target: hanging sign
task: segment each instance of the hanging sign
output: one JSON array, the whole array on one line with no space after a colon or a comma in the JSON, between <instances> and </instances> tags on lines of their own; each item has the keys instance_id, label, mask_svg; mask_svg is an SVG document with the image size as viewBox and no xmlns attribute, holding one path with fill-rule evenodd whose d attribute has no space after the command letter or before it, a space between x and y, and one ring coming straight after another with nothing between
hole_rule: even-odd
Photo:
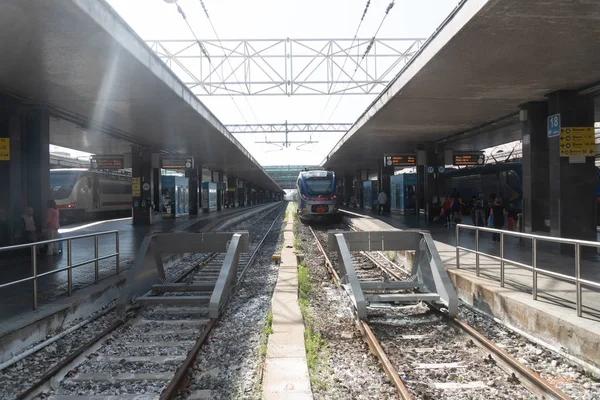
<instances>
[{"instance_id":1,"label":"hanging sign","mask_svg":"<svg viewBox=\"0 0 600 400\"><path fill-rule=\"evenodd\" d=\"M400 154L398 155L388 155L384 156L384 167L397 167L416 166L416 155L412 154Z\"/></svg>"},{"instance_id":2,"label":"hanging sign","mask_svg":"<svg viewBox=\"0 0 600 400\"><path fill-rule=\"evenodd\" d=\"M9 161L10 159L10 139L8 138L0 138L0 161Z\"/></svg>"},{"instance_id":3,"label":"hanging sign","mask_svg":"<svg viewBox=\"0 0 600 400\"><path fill-rule=\"evenodd\" d=\"M141 196L141 187L140 178L138 177L133 177L132 180L132 195L133 197L137 197Z\"/></svg>"},{"instance_id":4,"label":"hanging sign","mask_svg":"<svg viewBox=\"0 0 600 400\"><path fill-rule=\"evenodd\" d=\"M483 166L485 162L485 155L482 153L463 153L461 154L454 154L453 159L453 165L462 166Z\"/></svg>"},{"instance_id":5,"label":"hanging sign","mask_svg":"<svg viewBox=\"0 0 600 400\"><path fill-rule=\"evenodd\" d=\"M91 169L97 170L98 169L102 170L105 169L123 169L124 161L124 156L100 156L94 155L91 159Z\"/></svg>"},{"instance_id":6,"label":"hanging sign","mask_svg":"<svg viewBox=\"0 0 600 400\"><path fill-rule=\"evenodd\" d=\"M559 145L560 157L571 157L576 156L591 157L595 157L595 133L593 127L566 127L560 129L560 136Z\"/></svg>"}]
</instances>

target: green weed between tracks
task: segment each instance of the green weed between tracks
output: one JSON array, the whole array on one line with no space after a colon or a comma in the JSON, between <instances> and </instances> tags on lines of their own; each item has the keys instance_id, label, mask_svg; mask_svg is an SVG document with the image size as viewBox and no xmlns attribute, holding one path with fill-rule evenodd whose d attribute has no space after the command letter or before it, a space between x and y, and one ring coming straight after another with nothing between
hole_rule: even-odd
<instances>
[{"instance_id":1,"label":"green weed between tracks","mask_svg":"<svg viewBox=\"0 0 600 400\"><path fill-rule=\"evenodd\" d=\"M304 334L307 363L310 377L311 385L313 389L327 390L327 380L320 378L329 376L329 367L328 362L329 358L329 354L326 341L321 336L316 328L314 319L310 312L309 297L313 289L308 268L303 261L298 266L298 277L299 299L300 310L304 320L305 326Z\"/></svg>"}]
</instances>

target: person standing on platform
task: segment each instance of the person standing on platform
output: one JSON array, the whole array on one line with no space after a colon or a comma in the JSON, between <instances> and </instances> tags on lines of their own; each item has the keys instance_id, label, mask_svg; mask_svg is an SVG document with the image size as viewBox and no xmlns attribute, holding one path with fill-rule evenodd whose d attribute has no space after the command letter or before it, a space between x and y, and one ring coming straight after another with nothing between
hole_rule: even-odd
<instances>
[{"instance_id":1,"label":"person standing on platform","mask_svg":"<svg viewBox=\"0 0 600 400\"><path fill-rule=\"evenodd\" d=\"M30 243L37 242L39 238L35 224L34 219L34 211L32 207L26 207L25 212L22 216L23 224L24 224L23 229L23 238L26 242Z\"/></svg>"},{"instance_id":2,"label":"person standing on platform","mask_svg":"<svg viewBox=\"0 0 600 400\"><path fill-rule=\"evenodd\" d=\"M485 226L485 217L484 202L483 195L480 195L475 201L475 207L474 205L475 213L475 225L478 226Z\"/></svg>"},{"instance_id":3,"label":"person standing on platform","mask_svg":"<svg viewBox=\"0 0 600 400\"><path fill-rule=\"evenodd\" d=\"M58 239L58 230L60 226L59 221L59 212L57 208L55 200L49 200L47 204L48 209L47 212L43 228L47 231L47 235L46 239L49 240ZM57 242L48 244L47 255L51 255L58 254L58 243Z\"/></svg>"},{"instance_id":4,"label":"person standing on platform","mask_svg":"<svg viewBox=\"0 0 600 400\"><path fill-rule=\"evenodd\" d=\"M384 209L384 207L386 204L388 199L386 194L383 190L379 193L378 198L378 214L382 214Z\"/></svg>"},{"instance_id":5,"label":"person standing on platform","mask_svg":"<svg viewBox=\"0 0 600 400\"><path fill-rule=\"evenodd\" d=\"M450 227L451 227L452 218L451 220L452 213L451 211L452 209L452 202L449 196L445 194L442 204L442 212L445 219L445 226Z\"/></svg>"},{"instance_id":6,"label":"person standing on platform","mask_svg":"<svg viewBox=\"0 0 600 400\"><path fill-rule=\"evenodd\" d=\"M491 224L494 229L502 230L504 227L504 222L506 214L506 210L503 205L501 198L497 197L491 209L490 217L493 223ZM493 233L493 242L500 242L500 233Z\"/></svg>"}]
</instances>

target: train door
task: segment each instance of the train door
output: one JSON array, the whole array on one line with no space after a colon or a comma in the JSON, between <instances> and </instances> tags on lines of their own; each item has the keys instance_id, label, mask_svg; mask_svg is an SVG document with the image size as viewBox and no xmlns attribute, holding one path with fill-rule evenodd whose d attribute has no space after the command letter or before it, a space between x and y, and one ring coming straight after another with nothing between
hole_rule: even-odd
<instances>
[{"instance_id":1,"label":"train door","mask_svg":"<svg viewBox=\"0 0 600 400\"><path fill-rule=\"evenodd\" d=\"M80 189L81 198L79 200L86 213L93 212L94 208L93 196L94 188L92 177L88 176L84 176L82 180L82 185Z\"/></svg>"},{"instance_id":2,"label":"train door","mask_svg":"<svg viewBox=\"0 0 600 400\"><path fill-rule=\"evenodd\" d=\"M92 174L91 177L92 207L93 211L99 211L101 207L100 190L101 190L100 185L100 180L98 174Z\"/></svg>"}]
</instances>

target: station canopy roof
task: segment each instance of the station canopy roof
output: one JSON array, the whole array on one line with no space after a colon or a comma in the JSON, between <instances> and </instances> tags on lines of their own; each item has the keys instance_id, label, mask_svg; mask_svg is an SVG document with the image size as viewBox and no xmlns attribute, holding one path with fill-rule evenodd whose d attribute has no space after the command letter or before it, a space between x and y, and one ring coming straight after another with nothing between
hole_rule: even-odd
<instances>
[{"instance_id":1,"label":"station canopy roof","mask_svg":"<svg viewBox=\"0 0 600 400\"><path fill-rule=\"evenodd\" d=\"M249 153L222 124L152 51L104 0L63 0L57 1L35 0L5 0L0 3L0 52L0 92L14 96L34 105L47 105L55 118L74 122L78 129L51 129L51 140L53 144L91 153L100 153L103 143L112 143L107 151L126 148L129 142L169 153L194 156L196 160L209 168L237 176L272 191L282 191Z\"/></svg>"}]
</instances>

